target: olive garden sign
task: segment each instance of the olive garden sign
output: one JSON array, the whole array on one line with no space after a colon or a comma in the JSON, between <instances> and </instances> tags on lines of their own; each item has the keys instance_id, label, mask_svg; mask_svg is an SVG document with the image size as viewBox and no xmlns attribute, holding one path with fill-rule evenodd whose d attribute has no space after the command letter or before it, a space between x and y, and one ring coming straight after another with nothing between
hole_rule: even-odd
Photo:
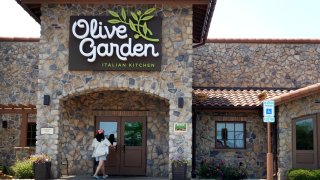
<instances>
[{"instance_id":1,"label":"olive garden sign","mask_svg":"<svg viewBox=\"0 0 320 180\"><path fill-rule=\"evenodd\" d=\"M70 23L69 56L69 70L121 70L144 71L161 71L161 38L162 22L160 17L155 17L153 14L156 9L155 8L151 8L143 12L139 10L135 12L130 12L131 16L127 16L126 11L122 8L120 15L117 12L109 10L110 16L70 16Z\"/></svg>"}]
</instances>

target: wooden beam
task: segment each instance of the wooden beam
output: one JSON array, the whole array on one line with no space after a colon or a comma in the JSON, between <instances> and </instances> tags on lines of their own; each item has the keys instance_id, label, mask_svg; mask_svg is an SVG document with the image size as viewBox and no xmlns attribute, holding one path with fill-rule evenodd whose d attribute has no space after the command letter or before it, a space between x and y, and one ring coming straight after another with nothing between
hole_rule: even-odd
<instances>
[{"instance_id":1,"label":"wooden beam","mask_svg":"<svg viewBox=\"0 0 320 180\"><path fill-rule=\"evenodd\" d=\"M23 113L22 116L20 124L20 146L23 147L27 146L27 136L28 120L28 115L27 113Z\"/></svg>"},{"instance_id":2,"label":"wooden beam","mask_svg":"<svg viewBox=\"0 0 320 180\"><path fill-rule=\"evenodd\" d=\"M21 0L21 3L24 4L171 4L169 5L176 4L208 4L209 2L209 0L89 0L91 1L85 0Z\"/></svg>"},{"instance_id":3,"label":"wooden beam","mask_svg":"<svg viewBox=\"0 0 320 180\"><path fill-rule=\"evenodd\" d=\"M1 109L0 107L0 114L23 114L21 113L36 114L37 112L37 110L35 109Z\"/></svg>"}]
</instances>

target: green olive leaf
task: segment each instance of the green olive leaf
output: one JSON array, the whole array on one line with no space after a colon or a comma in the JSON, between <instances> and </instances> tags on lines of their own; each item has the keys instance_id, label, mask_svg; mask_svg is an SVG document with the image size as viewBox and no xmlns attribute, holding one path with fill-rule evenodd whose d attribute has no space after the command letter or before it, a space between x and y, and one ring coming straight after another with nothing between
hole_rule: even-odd
<instances>
[{"instance_id":1,"label":"green olive leaf","mask_svg":"<svg viewBox=\"0 0 320 180\"><path fill-rule=\"evenodd\" d=\"M147 16L145 17L144 17L140 20L147 21L153 18L155 16Z\"/></svg>"},{"instance_id":2,"label":"green olive leaf","mask_svg":"<svg viewBox=\"0 0 320 180\"><path fill-rule=\"evenodd\" d=\"M136 39L140 38L139 37L139 34L135 34L134 37Z\"/></svg>"},{"instance_id":3,"label":"green olive leaf","mask_svg":"<svg viewBox=\"0 0 320 180\"><path fill-rule=\"evenodd\" d=\"M123 7L121 10L121 14L124 21L126 21L126 13Z\"/></svg>"},{"instance_id":4,"label":"green olive leaf","mask_svg":"<svg viewBox=\"0 0 320 180\"><path fill-rule=\"evenodd\" d=\"M152 31L148 28L147 31L150 35L153 35Z\"/></svg>"},{"instance_id":5,"label":"green olive leaf","mask_svg":"<svg viewBox=\"0 0 320 180\"><path fill-rule=\"evenodd\" d=\"M137 21L138 21L138 19L137 15L133 12L131 12L131 14L134 20Z\"/></svg>"},{"instance_id":6,"label":"green olive leaf","mask_svg":"<svg viewBox=\"0 0 320 180\"><path fill-rule=\"evenodd\" d=\"M117 19L110 19L112 20L108 20L109 23L114 24L120 23L121 21Z\"/></svg>"},{"instance_id":7,"label":"green olive leaf","mask_svg":"<svg viewBox=\"0 0 320 180\"><path fill-rule=\"evenodd\" d=\"M131 20L130 18L129 21L129 25L131 29L135 32L136 32L136 28L134 24Z\"/></svg>"},{"instance_id":8,"label":"green olive leaf","mask_svg":"<svg viewBox=\"0 0 320 180\"><path fill-rule=\"evenodd\" d=\"M143 30L145 36L147 34L147 30L148 28L146 23L145 21L143 25Z\"/></svg>"},{"instance_id":9,"label":"green olive leaf","mask_svg":"<svg viewBox=\"0 0 320 180\"><path fill-rule=\"evenodd\" d=\"M137 12L138 17L139 16L141 15L141 11L139 9Z\"/></svg>"},{"instance_id":10,"label":"green olive leaf","mask_svg":"<svg viewBox=\"0 0 320 180\"><path fill-rule=\"evenodd\" d=\"M146 10L144 14L146 15L150 14L156 10L156 8L151 8L147 10L147 12Z\"/></svg>"},{"instance_id":11,"label":"green olive leaf","mask_svg":"<svg viewBox=\"0 0 320 180\"><path fill-rule=\"evenodd\" d=\"M119 18L119 16L117 12L110 10L108 10L108 11L111 16Z\"/></svg>"}]
</instances>

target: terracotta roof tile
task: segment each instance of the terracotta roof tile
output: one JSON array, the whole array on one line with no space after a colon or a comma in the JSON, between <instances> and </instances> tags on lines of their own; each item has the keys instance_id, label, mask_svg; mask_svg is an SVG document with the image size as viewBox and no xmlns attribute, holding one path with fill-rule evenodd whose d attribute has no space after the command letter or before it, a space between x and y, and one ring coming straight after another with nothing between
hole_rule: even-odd
<instances>
[{"instance_id":1,"label":"terracotta roof tile","mask_svg":"<svg viewBox=\"0 0 320 180\"><path fill-rule=\"evenodd\" d=\"M193 90L193 105L195 106L208 107L256 107L260 106L262 102L258 97L261 93L266 93L267 96L266 99L269 99L292 91L287 90L249 90L251 89L246 90L234 89L230 90L222 89L197 89Z\"/></svg>"},{"instance_id":2,"label":"terracotta roof tile","mask_svg":"<svg viewBox=\"0 0 320 180\"><path fill-rule=\"evenodd\" d=\"M270 99L275 101L275 104L278 105L292 101L304 97L320 92L320 83L317 83L315 84L292 91L288 93L280 95L275 97L271 97Z\"/></svg>"}]
</instances>

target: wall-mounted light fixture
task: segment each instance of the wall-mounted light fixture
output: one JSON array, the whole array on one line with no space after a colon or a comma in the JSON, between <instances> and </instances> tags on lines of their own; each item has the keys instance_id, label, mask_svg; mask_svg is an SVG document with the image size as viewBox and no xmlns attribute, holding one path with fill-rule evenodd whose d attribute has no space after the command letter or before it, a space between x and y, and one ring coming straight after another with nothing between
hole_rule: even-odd
<instances>
[{"instance_id":1,"label":"wall-mounted light fixture","mask_svg":"<svg viewBox=\"0 0 320 180\"><path fill-rule=\"evenodd\" d=\"M8 122L6 121L2 121L2 128L8 128Z\"/></svg>"},{"instance_id":2,"label":"wall-mounted light fixture","mask_svg":"<svg viewBox=\"0 0 320 180\"><path fill-rule=\"evenodd\" d=\"M44 99L43 104L46 105L50 105L50 96L48 95L44 95Z\"/></svg>"}]
</instances>

